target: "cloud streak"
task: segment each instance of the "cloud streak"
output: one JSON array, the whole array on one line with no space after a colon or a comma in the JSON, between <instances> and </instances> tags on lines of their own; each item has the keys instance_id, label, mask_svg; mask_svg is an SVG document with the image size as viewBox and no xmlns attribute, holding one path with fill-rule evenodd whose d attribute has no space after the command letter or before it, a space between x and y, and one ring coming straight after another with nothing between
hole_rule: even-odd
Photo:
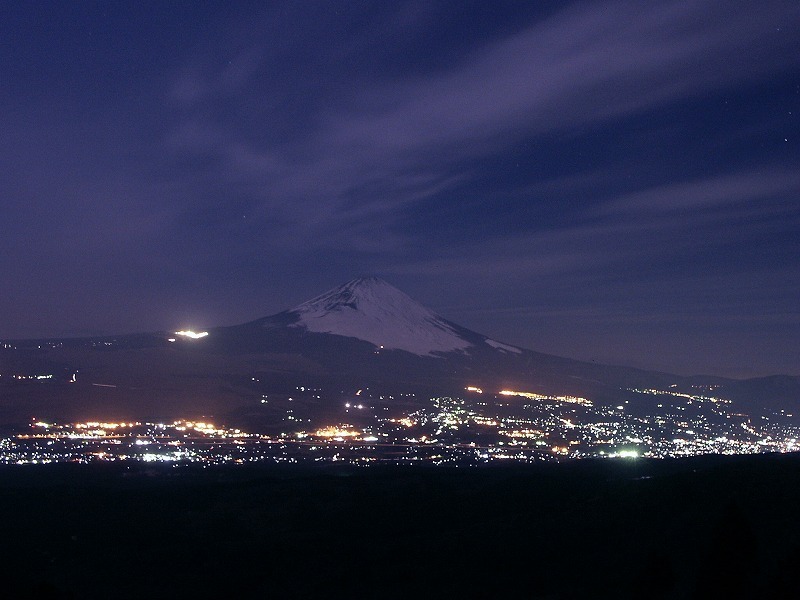
<instances>
[{"instance_id":1,"label":"cloud streak","mask_svg":"<svg viewBox=\"0 0 800 600\"><path fill-rule=\"evenodd\" d=\"M798 57L787 53L782 60L763 60L764 54L779 55L788 42L770 30L775 17L764 11L742 11L733 13L722 2L612 3L577 4L506 38L471 50L463 59L438 72L361 85L346 108L334 92L317 99L318 110L304 116L308 124L300 136L277 141L256 142L251 139L252 122L225 118L183 121L173 135L187 147L210 155L217 175L261 203L263 214L276 214L305 231L304 243L313 243L325 225L340 226L349 214L354 221L370 214L390 224L395 212L414 202L432 201L472 175L463 164L500 152L523 139L560 130L591 127L735 85L754 84L777 71L797 67ZM212 77L214 84L175 84L206 90L206 94L185 94L194 116L209 97L237 92L245 104L263 89L253 83L262 65L276 65L269 49L260 43L245 49ZM416 179L438 182L432 186L404 185L403 180ZM338 74L359 82L358 70ZM279 79L287 75L279 70L260 75ZM786 4L787 18L798 12ZM263 116L267 129L275 117Z\"/></svg>"}]
</instances>

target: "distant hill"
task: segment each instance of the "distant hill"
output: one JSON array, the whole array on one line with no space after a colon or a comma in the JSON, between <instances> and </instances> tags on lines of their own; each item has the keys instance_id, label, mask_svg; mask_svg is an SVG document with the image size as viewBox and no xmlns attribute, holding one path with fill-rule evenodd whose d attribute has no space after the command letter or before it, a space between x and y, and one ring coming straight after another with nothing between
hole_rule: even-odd
<instances>
[{"instance_id":1,"label":"distant hill","mask_svg":"<svg viewBox=\"0 0 800 600\"><path fill-rule=\"evenodd\" d=\"M35 340L7 342L0 349L0 423L25 421L32 417L101 418L187 417L241 413L268 392L291 390L293 386L315 385L330 392L342 388L371 386L394 391L417 391L420 395L441 393L458 394L468 385L496 392L503 389L585 397L599 404L614 404L627 399L633 408L646 411L654 399L635 390L652 389L707 393L739 403L744 411L757 412L762 408L793 411L800 400L800 377L783 376L742 380L715 377L685 377L646 370L584 362L523 349L497 341L446 320L380 278L358 278L287 311L236 326L212 328L206 332L159 332L97 338Z\"/></svg>"}]
</instances>

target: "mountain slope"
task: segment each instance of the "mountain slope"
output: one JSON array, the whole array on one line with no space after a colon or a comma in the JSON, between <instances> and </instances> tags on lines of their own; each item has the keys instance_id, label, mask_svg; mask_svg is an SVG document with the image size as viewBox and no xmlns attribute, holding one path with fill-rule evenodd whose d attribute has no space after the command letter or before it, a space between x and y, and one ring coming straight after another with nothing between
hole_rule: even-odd
<instances>
[{"instance_id":1,"label":"mountain slope","mask_svg":"<svg viewBox=\"0 0 800 600\"><path fill-rule=\"evenodd\" d=\"M310 332L325 333L354 338L369 342L380 348L403 350L421 356L429 356L437 353L459 351L467 348L473 344L459 334L458 328L396 288L375 276L355 279L298 306L287 313L296 317L293 327L301 327Z\"/></svg>"}]
</instances>

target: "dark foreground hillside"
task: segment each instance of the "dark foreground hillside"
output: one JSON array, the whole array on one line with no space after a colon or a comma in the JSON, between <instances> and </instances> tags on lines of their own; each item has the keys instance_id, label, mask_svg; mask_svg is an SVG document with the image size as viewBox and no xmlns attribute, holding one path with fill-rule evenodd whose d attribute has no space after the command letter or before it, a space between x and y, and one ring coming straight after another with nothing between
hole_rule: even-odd
<instances>
[{"instance_id":1,"label":"dark foreground hillside","mask_svg":"<svg viewBox=\"0 0 800 600\"><path fill-rule=\"evenodd\" d=\"M257 468L198 469L112 465L87 468L67 465L0 469L0 560L4 598L104 598L501 598L793 598L800 586L800 456L783 455L652 462L584 462L528 468L456 469L292 470Z\"/></svg>"}]
</instances>

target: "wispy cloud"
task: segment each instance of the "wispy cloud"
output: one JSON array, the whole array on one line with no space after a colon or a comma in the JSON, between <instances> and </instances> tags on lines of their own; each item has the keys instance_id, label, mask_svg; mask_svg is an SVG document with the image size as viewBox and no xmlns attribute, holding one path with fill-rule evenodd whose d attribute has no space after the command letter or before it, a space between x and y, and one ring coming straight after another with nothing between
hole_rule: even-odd
<instances>
[{"instance_id":1,"label":"wispy cloud","mask_svg":"<svg viewBox=\"0 0 800 600\"><path fill-rule=\"evenodd\" d=\"M729 7L720 3L612 3L579 4L514 36L487 47L476 49L463 63L457 64L448 72L393 83L382 89L367 90L366 97L384 99L387 110L334 122L329 137L345 145L368 143L394 152L470 142L476 144L457 153L486 150L482 143L507 143L510 138L567 127L582 126L641 111L742 81L757 81L774 69L791 69L799 60L788 55L782 65L759 60L765 52L773 52L785 42L771 31L762 12L745 11L731 16Z\"/></svg>"},{"instance_id":2,"label":"wispy cloud","mask_svg":"<svg viewBox=\"0 0 800 600\"><path fill-rule=\"evenodd\" d=\"M282 119L298 118L287 106L270 115L277 103L261 82L272 77L279 86L289 75L275 63L278 50L259 40L237 51L229 63L188 68L180 75L173 90L190 106L169 139L183 151L195 150L209 156L215 174L262 205L261 213L281 215L281 222L295 221L304 243L314 243L323 227L373 218L390 227L397 213L412 202L433 201L471 176L467 162L501 152L522 139L561 129L592 126L651 110L737 84L756 83L773 72L796 67L800 58L788 52L782 60L762 60L787 44L786 37L773 35L774 14L755 10L732 11L724 2L667 3L607 2L576 4L507 38L476 47L448 67L431 72L366 81L356 69L333 65L326 78L350 78L359 92L348 91L346 104L334 86L321 86L311 113L303 114L302 134L273 137L267 131ZM266 110L247 113L264 119L259 123L214 112L214 97L235 92L241 105L263 102ZM368 29L363 35L362 52L376 42ZM317 52L325 53L330 42L323 35ZM785 6L787 19L798 13L797 7ZM434 183L423 185L402 183L415 179Z\"/></svg>"},{"instance_id":3,"label":"wispy cloud","mask_svg":"<svg viewBox=\"0 0 800 600\"><path fill-rule=\"evenodd\" d=\"M755 287L765 290L800 285L800 276L793 262L786 262L787 248L782 240L800 229L800 178L793 172L775 169L729 173L701 179L641 189L619 197L613 197L583 213L580 222L553 225L537 231L525 231L495 239L474 240L441 252L439 256L396 264L389 271L402 275L440 276L459 287L459 297L470 299L468 291L477 280L496 290L526 289L539 296L551 296L547 290L592 290L592 294L563 300L591 302L601 288L606 295L641 299L642 290L649 286L671 294L683 284L687 290L728 288L732 298L745 293L747 283L765 276L771 281ZM490 296L481 292L475 296L485 303ZM592 178L578 175L576 180L583 182Z\"/></svg>"},{"instance_id":4,"label":"wispy cloud","mask_svg":"<svg viewBox=\"0 0 800 600\"><path fill-rule=\"evenodd\" d=\"M781 208L785 211L791 211L795 206L784 201L790 197L800 197L800 173L774 168L764 168L743 172L727 173L723 175L686 182L673 183L633 193L603 204L602 212L609 214L635 216L649 215L656 216L664 216L677 213L691 213L696 216L698 212L708 209L733 208L748 204L759 203L759 209L763 211L765 203L784 200Z\"/></svg>"}]
</instances>

